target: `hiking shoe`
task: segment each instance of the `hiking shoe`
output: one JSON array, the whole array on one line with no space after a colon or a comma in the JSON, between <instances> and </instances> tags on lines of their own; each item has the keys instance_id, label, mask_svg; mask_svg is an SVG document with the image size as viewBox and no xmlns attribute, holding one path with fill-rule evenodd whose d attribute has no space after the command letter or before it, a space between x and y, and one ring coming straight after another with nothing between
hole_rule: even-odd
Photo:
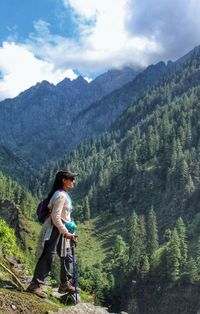
<instances>
[{"instance_id":1,"label":"hiking shoe","mask_svg":"<svg viewBox=\"0 0 200 314\"><path fill-rule=\"evenodd\" d=\"M47 294L44 292L42 287L43 285L37 282L31 282L26 291L34 294L41 298L47 298Z\"/></svg>"},{"instance_id":2,"label":"hiking shoe","mask_svg":"<svg viewBox=\"0 0 200 314\"><path fill-rule=\"evenodd\" d=\"M61 293L65 293L69 292L70 293L74 293L76 292L75 287L69 282L71 281L69 281L65 283L61 283L58 289L58 292ZM77 287L77 291L78 293L78 289Z\"/></svg>"}]
</instances>

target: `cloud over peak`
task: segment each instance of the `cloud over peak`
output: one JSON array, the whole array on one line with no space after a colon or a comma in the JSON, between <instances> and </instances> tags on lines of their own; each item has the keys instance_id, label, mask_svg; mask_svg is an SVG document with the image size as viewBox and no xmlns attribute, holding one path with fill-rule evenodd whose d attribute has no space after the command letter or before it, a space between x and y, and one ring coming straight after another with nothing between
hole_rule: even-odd
<instances>
[{"instance_id":1,"label":"cloud over peak","mask_svg":"<svg viewBox=\"0 0 200 314\"><path fill-rule=\"evenodd\" d=\"M13 97L18 95L22 91L37 83L42 81L47 80L52 83L56 84L57 83L66 77L73 79L78 76L71 70L62 71L58 69L55 69L53 64L39 59L35 57L33 53L29 51L26 47L12 43L4 42L0 50L0 64L1 74L3 78L0 81L0 98L3 99L7 97Z\"/></svg>"},{"instance_id":2,"label":"cloud over peak","mask_svg":"<svg viewBox=\"0 0 200 314\"><path fill-rule=\"evenodd\" d=\"M83 75L87 76L89 80L92 73L104 71L110 68L120 68L124 66L144 67L150 64L163 60L175 59L183 55L194 47L200 44L200 0L176 0L163 0L159 2L155 0L69 0L58 0L63 11L67 12L73 22L73 36L65 36L58 31L53 31L50 23L41 19L33 22L34 28L27 37L20 41L8 39L0 48L0 72L3 77L0 81L0 97L14 96L22 90L29 87L38 81L45 80L55 83L67 76L73 79L77 76L72 69L77 69ZM62 14L62 24L65 29L69 26L67 16L64 24L65 14Z\"/></svg>"}]
</instances>

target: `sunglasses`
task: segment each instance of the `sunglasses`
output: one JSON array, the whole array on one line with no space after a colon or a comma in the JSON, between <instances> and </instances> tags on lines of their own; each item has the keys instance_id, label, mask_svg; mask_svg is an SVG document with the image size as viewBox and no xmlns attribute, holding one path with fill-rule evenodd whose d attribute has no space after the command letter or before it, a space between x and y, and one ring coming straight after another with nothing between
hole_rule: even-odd
<instances>
[{"instance_id":1,"label":"sunglasses","mask_svg":"<svg viewBox=\"0 0 200 314\"><path fill-rule=\"evenodd\" d=\"M75 178L69 178L70 181L75 182Z\"/></svg>"}]
</instances>

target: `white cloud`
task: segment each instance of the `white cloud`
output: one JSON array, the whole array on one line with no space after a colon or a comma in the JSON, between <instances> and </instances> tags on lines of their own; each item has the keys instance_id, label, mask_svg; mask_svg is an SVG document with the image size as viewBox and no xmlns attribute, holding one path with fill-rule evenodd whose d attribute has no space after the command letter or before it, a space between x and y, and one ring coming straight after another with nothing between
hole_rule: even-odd
<instances>
[{"instance_id":1,"label":"white cloud","mask_svg":"<svg viewBox=\"0 0 200 314\"><path fill-rule=\"evenodd\" d=\"M78 0L63 0L66 6L71 8L74 15L74 19L79 32L79 40L65 38L61 36L51 34L49 30L49 25L43 21L37 21L35 24L35 33L31 34L26 43L31 51L43 59L53 63L58 68L78 68L80 72L90 74L90 73L114 67L121 67L125 65L146 66L152 60L152 56L161 52L162 48L155 39L154 36L130 36L126 26L126 22L129 15L129 10L130 0L86 0L82 1Z\"/></svg>"},{"instance_id":2,"label":"white cloud","mask_svg":"<svg viewBox=\"0 0 200 314\"><path fill-rule=\"evenodd\" d=\"M138 66L144 66L161 60L176 59L200 43L200 0L163 0L159 2L154 0L57 0L65 4L66 10L70 9L77 33L75 38L67 38L50 32L50 25L44 21L36 21L34 25L35 29L23 43L6 43L0 50L0 71L3 75L3 80L0 80L0 94L14 96L20 91L44 79L56 83L66 75L75 77L74 71L68 73L65 69L78 69L83 76L90 77L90 73L105 70L114 67L118 68L129 65Z\"/></svg>"},{"instance_id":3,"label":"white cloud","mask_svg":"<svg viewBox=\"0 0 200 314\"><path fill-rule=\"evenodd\" d=\"M48 62L37 59L32 52L31 52L25 47L12 43L4 42L0 50L0 68L3 79L0 80L0 98L3 99L9 97L13 97L17 95L22 91L37 83L43 80L47 80L52 83L56 84L66 77L73 79L78 76L71 70L65 70L55 69L53 64Z\"/></svg>"},{"instance_id":4,"label":"white cloud","mask_svg":"<svg viewBox=\"0 0 200 314\"><path fill-rule=\"evenodd\" d=\"M102 64L113 66L134 65L139 65L144 66L162 60L176 59L180 57L195 46L200 44L200 0L163 0L159 2L156 0L88 0L63 0L66 7L71 7L78 18L82 35L82 43L85 50L85 55L91 60L102 60ZM97 67L101 66L101 62L97 62ZM88 21L92 21L91 25Z\"/></svg>"},{"instance_id":5,"label":"white cloud","mask_svg":"<svg viewBox=\"0 0 200 314\"><path fill-rule=\"evenodd\" d=\"M90 61L92 67L96 65L97 68L102 67L103 63L107 67L117 67L129 64L142 66L147 65L152 57L152 54L160 53L162 48L153 36L136 35L132 36L127 28L127 20L131 17L130 8L133 1L129 0L83 0L85 1L77 0L63 0L66 6L69 6L73 9L79 23L79 27L81 34L81 39L82 47L85 52L84 57Z\"/></svg>"},{"instance_id":6,"label":"white cloud","mask_svg":"<svg viewBox=\"0 0 200 314\"><path fill-rule=\"evenodd\" d=\"M82 16L87 19L90 19L94 17L94 16L97 12L101 12L106 6L105 5L105 0L86 0L82 1L78 0L63 0L63 1L66 6L70 5L76 12L78 15ZM106 2L109 3L109 0Z\"/></svg>"}]
</instances>

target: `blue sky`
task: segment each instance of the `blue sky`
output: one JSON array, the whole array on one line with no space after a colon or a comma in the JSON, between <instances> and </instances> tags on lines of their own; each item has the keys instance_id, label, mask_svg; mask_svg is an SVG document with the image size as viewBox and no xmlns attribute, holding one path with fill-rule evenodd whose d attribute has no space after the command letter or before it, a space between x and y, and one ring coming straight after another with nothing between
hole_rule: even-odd
<instances>
[{"instance_id":1,"label":"blue sky","mask_svg":"<svg viewBox=\"0 0 200 314\"><path fill-rule=\"evenodd\" d=\"M56 84L66 77L75 79L79 73L89 80L97 75L111 68L121 68L125 66L142 67L161 61L174 60L180 57L196 46L200 44L200 0L194 0L143 0L28 0L1 0L0 5L0 99L16 96L22 91L43 80Z\"/></svg>"},{"instance_id":2,"label":"blue sky","mask_svg":"<svg viewBox=\"0 0 200 314\"><path fill-rule=\"evenodd\" d=\"M71 17L72 17L70 8L67 10L62 1L50 0L41 0L37 1L29 0L1 0L0 7L0 26L0 41L2 42L11 36L17 36L17 40L23 40L27 38L31 32L34 32L34 22L40 20L44 20L50 24L50 29L52 33L58 33L63 36L72 37L76 35L75 31Z\"/></svg>"}]
</instances>

